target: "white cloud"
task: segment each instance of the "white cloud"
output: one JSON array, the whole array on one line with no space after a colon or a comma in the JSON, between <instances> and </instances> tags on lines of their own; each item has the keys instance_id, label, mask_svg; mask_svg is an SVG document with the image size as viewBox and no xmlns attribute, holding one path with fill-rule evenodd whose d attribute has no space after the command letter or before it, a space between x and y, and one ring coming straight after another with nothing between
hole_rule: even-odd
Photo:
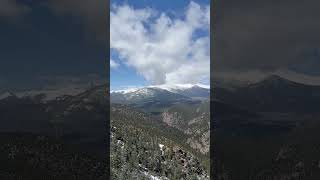
<instances>
[{"instance_id":1,"label":"white cloud","mask_svg":"<svg viewBox=\"0 0 320 180\"><path fill-rule=\"evenodd\" d=\"M165 13L159 13L152 9L135 9L127 5L120 6L114 5L111 14L110 34L111 42L111 48L116 51L123 63L132 67L147 80L153 84L188 83L197 83L204 79L208 79L210 75L209 34L209 6L202 7L196 3L191 1L184 14L184 18L171 18ZM197 30L206 31L206 36L199 37L195 36Z\"/></svg>"},{"instance_id":2,"label":"white cloud","mask_svg":"<svg viewBox=\"0 0 320 180\"><path fill-rule=\"evenodd\" d=\"M110 61L110 68L114 69L118 68L119 64L113 60L111 58Z\"/></svg>"}]
</instances>

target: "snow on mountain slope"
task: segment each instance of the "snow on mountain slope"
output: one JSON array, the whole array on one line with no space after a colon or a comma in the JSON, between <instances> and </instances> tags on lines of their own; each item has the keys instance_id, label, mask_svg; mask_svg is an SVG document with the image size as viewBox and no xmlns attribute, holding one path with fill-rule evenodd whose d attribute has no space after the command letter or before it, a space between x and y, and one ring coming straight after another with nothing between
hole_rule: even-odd
<instances>
[{"instance_id":1,"label":"snow on mountain slope","mask_svg":"<svg viewBox=\"0 0 320 180\"><path fill-rule=\"evenodd\" d=\"M1 95L0 93L0 100L4 99L11 96L15 96L16 95L11 92L7 91L5 93L4 91Z\"/></svg>"},{"instance_id":2,"label":"snow on mountain slope","mask_svg":"<svg viewBox=\"0 0 320 180\"><path fill-rule=\"evenodd\" d=\"M132 88L123 90L111 91L111 101L121 103L121 102L125 103L134 102L151 102L149 101L157 102L155 101L161 102L168 101L189 100L192 98L209 98L210 92L209 86L198 84L179 84L169 85L156 85L137 88Z\"/></svg>"},{"instance_id":3,"label":"snow on mountain slope","mask_svg":"<svg viewBox=\"0 0 320 180\"><path fill-rule=\"evenodd\" d=\"M167 90L171 92L177 92L179 90L184 90L196 87L199 87L205 89L210 89L210 86L209 85L197 84L166 84L162 85L151 86L149 87L154 87Z\"/></svg>"},{"instance_id":4,"label":"snow on mountain slope","mask_svg":"<svg viewBox=\"0 0 320 180\"><path fill-rule=\"evenodd\" d=\"M161 89L176 93L178 91L189 89L195 87L199 87L205 89L210 89L210 85L198 84L165 84L161 85L153 85L142 87L129 88L121 90L115 90L110 92L113 93L118 93L125 94L134 92L139 91L139 90L148 88L148 89L152 88ZM142 90L141 92L143 92Z\"/></svg>"}]
</instances>

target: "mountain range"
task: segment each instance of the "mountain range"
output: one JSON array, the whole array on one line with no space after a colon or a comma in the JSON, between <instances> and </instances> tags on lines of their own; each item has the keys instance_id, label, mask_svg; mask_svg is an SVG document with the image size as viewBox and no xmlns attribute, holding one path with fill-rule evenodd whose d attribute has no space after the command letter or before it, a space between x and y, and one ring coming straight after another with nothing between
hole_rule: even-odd
<instances>
[{"instance_id":1,"label":"mountain range","mask_svg":"<svg viewBox=\"0 0 320 180\"><path fill-rule=\"evenodd\" d=\"M191 103L197 100L199 101L208 99L210 95L210 90L208 87L201 85L181 85L167 86L163 85L161 86L151 86L145 87L126 90L111 91L110 95L110 99L111 103L115 103L130 104L136 107L141 107L144 109L152 109L156 108L169 106L174 104L183 102L187 103Z\"/></svg>"},{"instance_id":2,"label":"mountain range","mask_svg":"<svg viewBox=\"0 0 320 180\"><path fill-rule=\"evenodd\" d=\"M211 105L213 105L212 122L215 128L214 143L215 141L216 164L213 170L217 173L218 179L238 180L255 179L292 179L296 180L301 179L319 179L319 169L316 162L320 162L319 156L320 152L317 147L319 146L318 138L319 134L319 114L318 107L320 104L320 86L304 84L287 79L277 75L273 75L265 78L258 82L231 88L217 86L213 86L213 97Z\"/></svg>"},{"instance_id":3,"label":"mountain range","mask_svg":"<svg viewBox=\"0 0 320 180\"><path fill-rule=\"evenodd\" d=\"M233 90L229 90L225 88L217 87L213 87L214 97L226 103L238 106L244 108L256 111L284 112L314 112L318 111L317 105L320 103L320 86L310 85L300 83L289 80L276 75L272 75L256 83L253 83Z\"/></svg>"},{"instance_id":4,"label":"mountain range","mask_svg":"<svg viewBox=\"0 0 320 180\"><path fill-rule=\"evenodd\" d=\"M2 115L2 122L1 131L10 132L21 132L38 133L53 136L57 136L66 140L74 144L82 144L81 146L91 148L101 152L105 149L102 145L104 141L105 131L104 127L106 120L107 97L106 95L107 91L105 86L98 86L74 96L69 95L61 96L51 100L45 100L43 94L19 97L11 93L0 100L0 112ZM84 145L87 143L93 146Z\"/></svg>"},{"instance_id":5,"label":"mountain range","mask_svg":"<svg viewBox=\"0 0 320 180\"><path fill-rule=\"evenodd\" d=\"M209 160L210 124L213 123L215 128L215 139L217 151L219 158L218 163L223 162L223 171L220 166L216 168L225 177L231 175L225 172L231 172L240 179L245 179L249 178L244 172L251 168L257 169L257 174L266 170L265 165L251 157L256 156L265 157L267 162L288 145L296 143L304 144L305 140L317 135L318 124L316 120L319 116L317 107L320 103L320 86L306 85L274 75L255 83L237 87L213 86L213 99L209 100L210 92L208 87L198 85L150 86L128 90L110 91L111 133L110 142L115 151L111 152L115 165L123 162L140 161L132 156L136 151L140 156L141 163L133 164L128 175L134 175L138 177L161 178L170 177L174 179L173 172L169 170L171 165L177 167L176 171L189 173L196 177L203 179L208 179ZM1 131L33 133L57 137L72 145L81 146L89 151L104 152L106 112L109 100L106 95L108 91L104 86L97 86L75 95L66 95L47 100L43 94L28 96L18 96L11 92L5 92L1 95L0 104L0 112L2 116L2 122ZM311 162L305 155L291 161L298 165L300 160L307 164ZM149 159L143 155L145 151L157 153ZM269 163L279 168L286 168L278 161ZM116 174L125 171L121 166L113 169ZM310 133L302 133L306 127L314 127ZM131 160L127 161L121 158L123 154L127 154ZM242 161L251 161L248 165L244 166ZM295 141L297 137L305 139L303 141ZM234 159L239 159L239 163L231 163ZM210 115L210 104L214 111ZM183 173L179 177L188 176ZM173 162L169 167L168 162ZM153 165L147 163L149 160Z\"/></svg>"}]
</instances>

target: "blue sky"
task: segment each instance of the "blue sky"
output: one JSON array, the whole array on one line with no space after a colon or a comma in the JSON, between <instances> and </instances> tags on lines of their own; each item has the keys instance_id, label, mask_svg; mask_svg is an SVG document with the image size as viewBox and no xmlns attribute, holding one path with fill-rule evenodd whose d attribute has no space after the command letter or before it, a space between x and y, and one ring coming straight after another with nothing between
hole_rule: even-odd
<instances>
[{"instance_id":1,"label":"blue sky","mask_svg":"<svg viewBox=\"0 0 320 180\"><path fill-rule=\"evenodd\" d=\"M129 4L129 5L134 7L135 8L144 8L148 7L156 9L160 11L171 11L180 12L180 13L187 7L190 2L189 0L133 0L135 1L129 0L111 0L111 3L114 4ZM192 0L195 2L201 5L208 5L210 4L210 0Z\"/></svg>"},{"instance_id":2,"label":"blue sky","mask_svg":"<svg viewBox=\"0 0 320 180\"><path fill-rule=\"evenodd\" d=\"M174 84L197 83L209 84L209 34L208 14L210 0L196 0L192 1L182 0L139 0L135 1L121 0L112 0L111 17L111 62L110 76L111 90L116 90L134 86L144 86L152 84L166 84L170 83ZM163 31L156 31L153 29L160 29L163 28ZM162 19L164 23L156 23Z\"/></svg>"}]
</instances>

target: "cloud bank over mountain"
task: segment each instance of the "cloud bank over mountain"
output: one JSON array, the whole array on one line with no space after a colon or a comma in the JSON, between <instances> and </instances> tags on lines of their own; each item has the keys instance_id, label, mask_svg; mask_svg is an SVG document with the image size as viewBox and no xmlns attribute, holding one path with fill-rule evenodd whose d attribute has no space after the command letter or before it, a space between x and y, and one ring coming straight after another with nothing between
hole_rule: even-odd
<instances>
[{"instance_id":1,"label":"cloud bank over mountain","mask_svg":"<svg viewBox=\"0 0 320 180\"><path fill-rule=\"evenodd\" d=\"M224 78L239 76L248 76L241 79L255 80L257 76L266 76L273 73L284 74L290 74L290 78L297 80L297 73L300 74L299 80L304 76L309 76L308 79L312 79L319 78L320 57L319 54L320 40L319 36L320 24L318 20L320 16L318 9L320 2L315 0L311 0L303 2L298 0L286 0L280 1L272 0L268 1L260 0L246 0L242 1L232 0L226 0L222 1L217 1L214 6L215 11L214 24L214 36L213 47L215 48L214 53L213 69L215 76L224 76ZM314 80L306 80L306 83L314 83Z\"/></svg>"},{"instance_id":2,"label":"cloud bank over mountain","mask_svg":"<svg viewBox=\"0 0 320 180\"><path fill-rule=\"evenodd\" d=\"M181 17L171 16L164 12L160 12L150 8L136 9L126 4L120 5L113 4L111 10L110 36L111 50L116 52L118 55L117 59L123 64L133 68L151 84L172 84L197 83L209 79L210 69L210 41L209 36L210 6L203 6L191 1Z\"/></svg>"},{"instance_id":3,"label":"cloud bank over mountain","mask_svg":"<svg viewBox=\"0 0 320 180\"><path fill-rule=\"evenodd\" d=\"M90 74L97 74L97 77L91 78L89 82L105 78L106 71L105 62L108 55L106 39L108 35L108 2L103 0L0 0L0 30L1 38L0 47L1 51L0 58L0 90L7 89L15 91L44 88L47 89L52 85L46 81L41 80L41 77L48 76L52 79L63 77L68 80L69 84L73 84L73 78L90 76ZM61 81L57 81L62 88L63 86ZM82 81L89 80L85 77Z\"/></svg>"}]
</instances>

